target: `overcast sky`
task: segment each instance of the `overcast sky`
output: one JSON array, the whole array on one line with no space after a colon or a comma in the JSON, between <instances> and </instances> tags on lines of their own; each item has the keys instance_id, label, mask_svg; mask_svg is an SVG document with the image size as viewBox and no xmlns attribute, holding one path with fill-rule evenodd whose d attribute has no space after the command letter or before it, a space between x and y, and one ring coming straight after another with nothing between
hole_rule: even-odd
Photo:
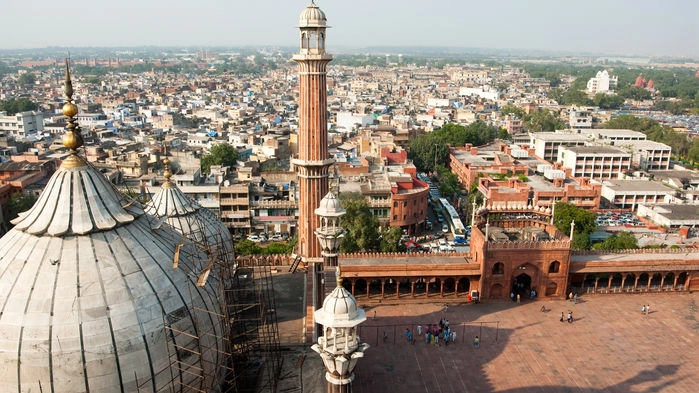
<instances>
[{"instance_id":1,"label":"overcast sky","mask_svg":"<svg viewBox=\"0 0 699 393\"><path fill-rule=\"evenodd\" d=\"M626 55L654 55L699 56L699 0L526 0L477 1L455 0L317 0L316 4L326 13L331 28L326 39L327 50L333 54L333 47L410 46L460 47L506 49L528 49ZM51 0L12 1L3 6L0 27L0 48L32 48L52 46L211 46L253 46L266 45L297 46L298 15L311 0L200 0L192 1L170 0L125 0L115 1L75 0L67 2Z\"/></svg>"}]
</instances>

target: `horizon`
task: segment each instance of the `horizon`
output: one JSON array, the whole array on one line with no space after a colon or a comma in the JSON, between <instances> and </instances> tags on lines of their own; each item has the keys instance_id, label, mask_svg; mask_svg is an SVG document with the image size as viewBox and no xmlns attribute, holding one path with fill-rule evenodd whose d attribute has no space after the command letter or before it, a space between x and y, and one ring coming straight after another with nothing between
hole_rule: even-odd
<instances>
[{"instance_id":1,"label":"horizon","mask_svg":"<svg viewBox=\"0 0 699 393\"><path fill-rule=\"evenodd\" d=\"M694 20L699 11L699 3L618 0L614 2L591 0L582 7L578 4L561 4L552 0L537 0L534 6L524 7L521 2L506 0L496 8L489 8L489 4L466 4L449 0L429 5L413 1L386 0L380 3L358 0L351 4L321 0L315 2L325 13L330 27L327 38L328 52L338 49L368 50L374 48L432 48L555 53L633 57L699 57L699 47L693 40L699 36L699 27ZM311 1L263 1L232 4L216 1L193 8L189 3L174 4L160 0L145 4L132 0L124 0L117 6L77 0L72 9L79 10L68 35L54 33L57 16L64 13L63 4L39 0L33 8L43 11L34 15L19 7L5 9L5 22L0 29L0 50L32 50L52 48L129 48L148 47L199 48L228 47L298 47L298 16ZM25 28L30 16L32 29Z\"/></svg>"}]
</instances>

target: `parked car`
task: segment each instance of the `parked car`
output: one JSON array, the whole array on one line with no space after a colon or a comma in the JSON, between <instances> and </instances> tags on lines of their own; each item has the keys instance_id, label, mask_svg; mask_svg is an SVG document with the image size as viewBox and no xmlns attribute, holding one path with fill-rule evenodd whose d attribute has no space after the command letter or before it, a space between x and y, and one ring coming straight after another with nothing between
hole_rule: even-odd
<instances>
[{"instance_id":1,"label":"parked car","mask_svg":"<svg viewBox=\"0 0 699 393\"><path fill-rule=\"evenodd\" d=\"M442 227L442 232L445 233L449 232L449 228L447 224L443 224Z\"/></svg>"},{"instance_id":2,"label":"parked car","mask_svg":"<svg viewBox=\"0 0 699 393\"><path fill-rule=\"evenodd\" d=\"M260 236L254 235L256 234L252 234L248 236L247 239L253 242L257 243L261 241L259 237Z\"/></svg>"}]
</instances>

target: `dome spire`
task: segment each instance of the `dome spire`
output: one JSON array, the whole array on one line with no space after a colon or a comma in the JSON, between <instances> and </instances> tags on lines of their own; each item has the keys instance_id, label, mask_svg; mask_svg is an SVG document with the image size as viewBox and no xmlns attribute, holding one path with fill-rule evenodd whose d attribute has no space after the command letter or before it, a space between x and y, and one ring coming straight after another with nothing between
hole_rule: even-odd
<instances>
[{"instance_id":1,"label":"dome spire","mask_svg":"<svg viewBox=\"0 0 699 393\"><path fill-rule=\"evenodd\" d=\"M66 102L62 109L63 114L68 118L67 121L66 132L62 139L63 145L67 148L71 150L71 154L63 163L64 166L69 167L74 167L84 165L84 161L77 156L77 149L83 146L83 142L79 127L76 123L75 117L78 112L78 108L73 102L73 90L69 67L69 58L65 58L65 65L66 70L65 75L64 90L66 97Z\"/></svg>"},{"instance_id":2,"label":"dome spire","mask_svg":"<svg viewBox=\"0 0 699 393\"><path fill-rule=\"evenodd\" d=\"M163 162L164 166L164 171L163 175L165 178L165 182L162 186L168 185L172 182L170 181L172 174L171 169L169 165L170 161L167 157L167 146L163 146L164 151L164 155L165 157L162 162Z\"/></svg>"}]
</instances>

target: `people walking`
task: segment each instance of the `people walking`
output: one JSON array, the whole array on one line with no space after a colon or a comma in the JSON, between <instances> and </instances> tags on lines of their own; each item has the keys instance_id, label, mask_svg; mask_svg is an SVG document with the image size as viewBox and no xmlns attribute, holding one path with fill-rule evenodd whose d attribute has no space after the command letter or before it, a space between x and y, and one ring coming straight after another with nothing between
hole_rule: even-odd
<instances>
[{"instance_id":1,"label":"people walking","mask_svg":"<svg viewBox=\"0 0 699 393\"><path fill-rule=\"evenodd\" d=\"M412 343L412 331L411 333L410 329L406 329L406 333L407 341L410 343Z\"/></svg>"},{"instance_id":2,"label":"people walking","mask_svg":"<svg viewBox=\"0 0 699 393\"><path fill-rule=\"evenodd\" d=\"M574 298L573 292L570 292L569 297L568 295L569 301L573 301L573 296Z\"/></svg>"},{"instance_id":3,"label":"people walking","mask_svg":"<svg viewBox=\"0 0 699 393\"><path fill-rule=\"evenodd\" d=\"M646 315L650 314L650 305L646 305Z\"/></svg>"},{"instance_id":4,"label":"people walking","mask_svg":"<svg viewBox=\"0 0 699 393\"><path fill-rule=\"evenodd\" d=\"M418 336L422 336L422 327L421 325L417 325L417 328Z\"/></svg>"},{"instance_id":5,"label":"people walking","mask_svg":"<svg viewBox=\"0 0 699 393\"><path fill-rule=\"evenodd\" d=\"M520 301L521 297L519 293L516 296L516 300L517 304L520 304Z\"/></svg>"},{"instance_id":6,"label":"people walking","mask_svg":"<svg viewBox=\"0 0 699 393\"><path fill-rule=\"evenodd\" d=\"M564 322L564 321L565 315L564 317L564 312L562 312L561 311L560 322Z\"/></svg>"},{"instance_id":7,"label":"people walking","mask_svg":"<svg viewBox=\"0 0 699 393\"><path fill-rule=\"evenodd\" d=\"M573 303L576 304L577 304L577 294L574 294L573 299Z\"/></svg>"},{"instance_id":8,"label":"people walking","mask_svg":"<svg viewBox=\"0 0 699 393\"><path fill-rule=\"evenodd\" d=\"M642 305L642 315L646 314L646 305Z\"/></svg>"},{"instance_id":9,"label":"people walking","mask_svg":"<svg viewBox=\"0 0 699 393\"><path fill-rule=\"evenodd\" d=\"M569 311L567 317L567 319L568 323L572 323L573 321L572 311Z\"/></svg>"},{"instance_id":10,"label":"people walking","mask_svg":"<svg viewBox=\"0 0 699 393\"><path fill-rule=\"evenodd\" d=\"M479 336L475 336L473 344L474 346L474 348L479 348L480 342Z\"/></svg>"}]
</instances>

